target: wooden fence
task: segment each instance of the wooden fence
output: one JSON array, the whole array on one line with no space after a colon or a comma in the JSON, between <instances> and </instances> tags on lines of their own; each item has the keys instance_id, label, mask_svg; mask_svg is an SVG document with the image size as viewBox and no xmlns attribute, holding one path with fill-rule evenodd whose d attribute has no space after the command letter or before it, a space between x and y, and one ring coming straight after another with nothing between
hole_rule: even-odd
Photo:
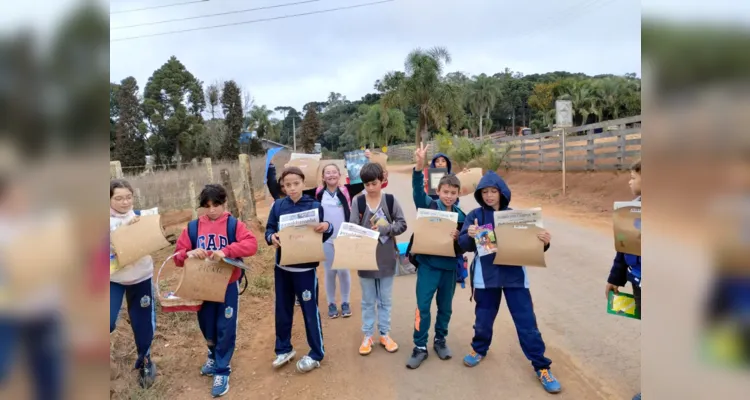
<instances>
[{"instance_id":1,"label":"wooden fence","mask_svg":"<svg viewBox=\"0 0 750 400\"><path fill-rule=\"evenodd\" d=\"M565 151L566 171L625 170L630 164L640 157L641 143L641 115L565 129ZM507 136L487 138L497 147L512 146L506 160L511 168L530 170L561 170L563 156L562 131L556 131L524 136ZM413 162L414 145L391 146L388 152L390 159L408 162ZM435 151L434 141L431 147L431 154ZM598 129L603 129L602 133L593 133ZM473 140L479 143L479 138Z\"/></svg>"}]
</instances>

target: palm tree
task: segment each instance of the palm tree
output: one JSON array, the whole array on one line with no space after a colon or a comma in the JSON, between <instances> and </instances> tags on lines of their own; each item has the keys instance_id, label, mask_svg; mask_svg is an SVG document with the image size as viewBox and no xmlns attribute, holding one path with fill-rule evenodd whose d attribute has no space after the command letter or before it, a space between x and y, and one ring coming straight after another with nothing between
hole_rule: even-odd
<instances>
[{"instance_id":1,"label":"palm tree","mask_svg":"<svg viewBox=\"0 0 750 400\"><path fill-rule=\"evenodd\" d=\"M270 118L274 111L267 109L265 105L260 106L254 105L246 117L246 125L248 130L255 130L259 138L261 138L268 132L272 131L272 124Z\"/></svg>"},{"instance_id":2,"label":"palm tree","mask_svg":"<svg viewBox=\"0 0 750 400\"><path fill-rule=\"evenodd\" d=\"M469 89L469 104L472 114L479 117L479 133L480 139L483 138L483 119L485 112L489 118L490 109L493 109L501 94L498 82L496 79L485 74L482 74L475 77Z\"/></svg>"},{"instance_id":3,"label":"palm tree","mask_svg":"<svg viewBox=\"0 0 750 400\"><path fill-rule=\"evenodd\" d=\"M395 139L403 139L406 133L405 118L403 112L397 109L385 108L378 104L370 106L362 105L360 109L362 111L361 122L358 128L358 137L360 145L370 145L371 148L375 148L376 144L382 144L387 147L391 141Z\"/></svg>"},{"instance_id":4,"label":"palm tree","mask_svg":"<svg viewBox=\"0 0 750 400\"><path fill-rule=\"evenodd\" d=\"M461 108L463 91L457 84L446 82L443 76L444 66L452 61L447 49L440 47L435 47L428 50L418 48L409 53L405 62L405 72L390 72L381 80L376 83L376 87L384 91L381 103L385 108L404 108L412 105L418 107L418 125L414 141L417 145L428 137L428 125L441 128L446 122L446 117L458 114Z\"/></svg>"}]
</instances>

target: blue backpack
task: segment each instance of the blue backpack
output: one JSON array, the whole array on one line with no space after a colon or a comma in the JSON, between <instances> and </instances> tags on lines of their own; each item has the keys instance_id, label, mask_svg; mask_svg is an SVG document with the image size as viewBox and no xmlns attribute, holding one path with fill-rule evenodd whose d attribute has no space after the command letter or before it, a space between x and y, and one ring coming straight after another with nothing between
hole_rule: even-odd
<instances>
[{"instance_id":1,"label":"blue backpack","mask_svg":"<svg viewBox=\"0 0 750 400\"><path fill-rule=\"evenodd\" d=\"M236 232L238 221L235 217L230 215L227 220L227 226L226 228L228 241L228 245L236 242ZM188 222L187 230L191 243L191 248L195 250L197 246L198 226L198 219ZM246 277L245 270L241 268L241 275L239 280L241 283L244 279L244 283L242 289L239 293L240 295L244 293L248 285L248 281Z\"/></svg>"}]
</instances>

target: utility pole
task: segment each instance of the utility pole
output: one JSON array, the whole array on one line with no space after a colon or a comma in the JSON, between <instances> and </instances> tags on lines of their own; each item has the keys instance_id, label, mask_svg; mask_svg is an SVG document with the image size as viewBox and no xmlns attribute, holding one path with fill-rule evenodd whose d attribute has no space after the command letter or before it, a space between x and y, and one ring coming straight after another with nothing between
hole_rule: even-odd
<instances>
[{"instance_id":1,"label":"utility pole","mask_svg":"<svg viewBox=\"0 0 750 400\"><path fill-rule=\"evenodd\" d=\"M294 117L292 118L293 126L292 134L293 136L293 151L295 152L297 151L296 144L296 122Z\"/></svg>"}]
</instances>

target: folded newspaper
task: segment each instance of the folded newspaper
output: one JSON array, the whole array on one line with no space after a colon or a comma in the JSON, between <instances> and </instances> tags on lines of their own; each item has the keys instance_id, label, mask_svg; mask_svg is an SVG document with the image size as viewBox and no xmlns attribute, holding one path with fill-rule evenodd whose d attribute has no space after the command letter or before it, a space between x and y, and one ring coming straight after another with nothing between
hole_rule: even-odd
<instances>
[{"instance_id":1,"label":"folded newspaper","mask_svg":"<svg viewBox=\"0 0 750 400\"><path fill-rule=\"evenodd\" d=\"M291 214L281 215L279 219L279 231L292 226L316 225L320 222L319 217L318 209L314 209Z\"/></svg>"},{"instance_id":2,"label":"folded newspaper","mask_svg":"<svg viewBox=\"0 0 750 400\"><path fill-rule=\"evenodd\" d=\"M429 209L419 208L417 212L417 219L424 218L433 218L446 219L456 223L458 222L458 213L445 211L435 210Z\"/></svg>"},{"instance_id":3,"label":"folded newspaper","mask_svg":"<svg viewBox=\"0 0 750 400\"><path fill-rule=\"evenodd\" d=\"M370 238L376 240L379 238L379 232L374 230L365 228L361 226L355 224L344 222L341 226L337 237L353 236L356 237L365 237Z\"/></svg>"},{"instance_id":4,"label":"folded newspaper","mask_svg":"<svg viewBox=\"0 0 750 400\"><path fill-rule=\"evenodd\" d=\"M540 228L543 228L542 215L542 208L529 208L531 209L498 211L494 212L494 220L495 226L508 224L519 225L534 225Z\"/></svg>"}]
</instances>

